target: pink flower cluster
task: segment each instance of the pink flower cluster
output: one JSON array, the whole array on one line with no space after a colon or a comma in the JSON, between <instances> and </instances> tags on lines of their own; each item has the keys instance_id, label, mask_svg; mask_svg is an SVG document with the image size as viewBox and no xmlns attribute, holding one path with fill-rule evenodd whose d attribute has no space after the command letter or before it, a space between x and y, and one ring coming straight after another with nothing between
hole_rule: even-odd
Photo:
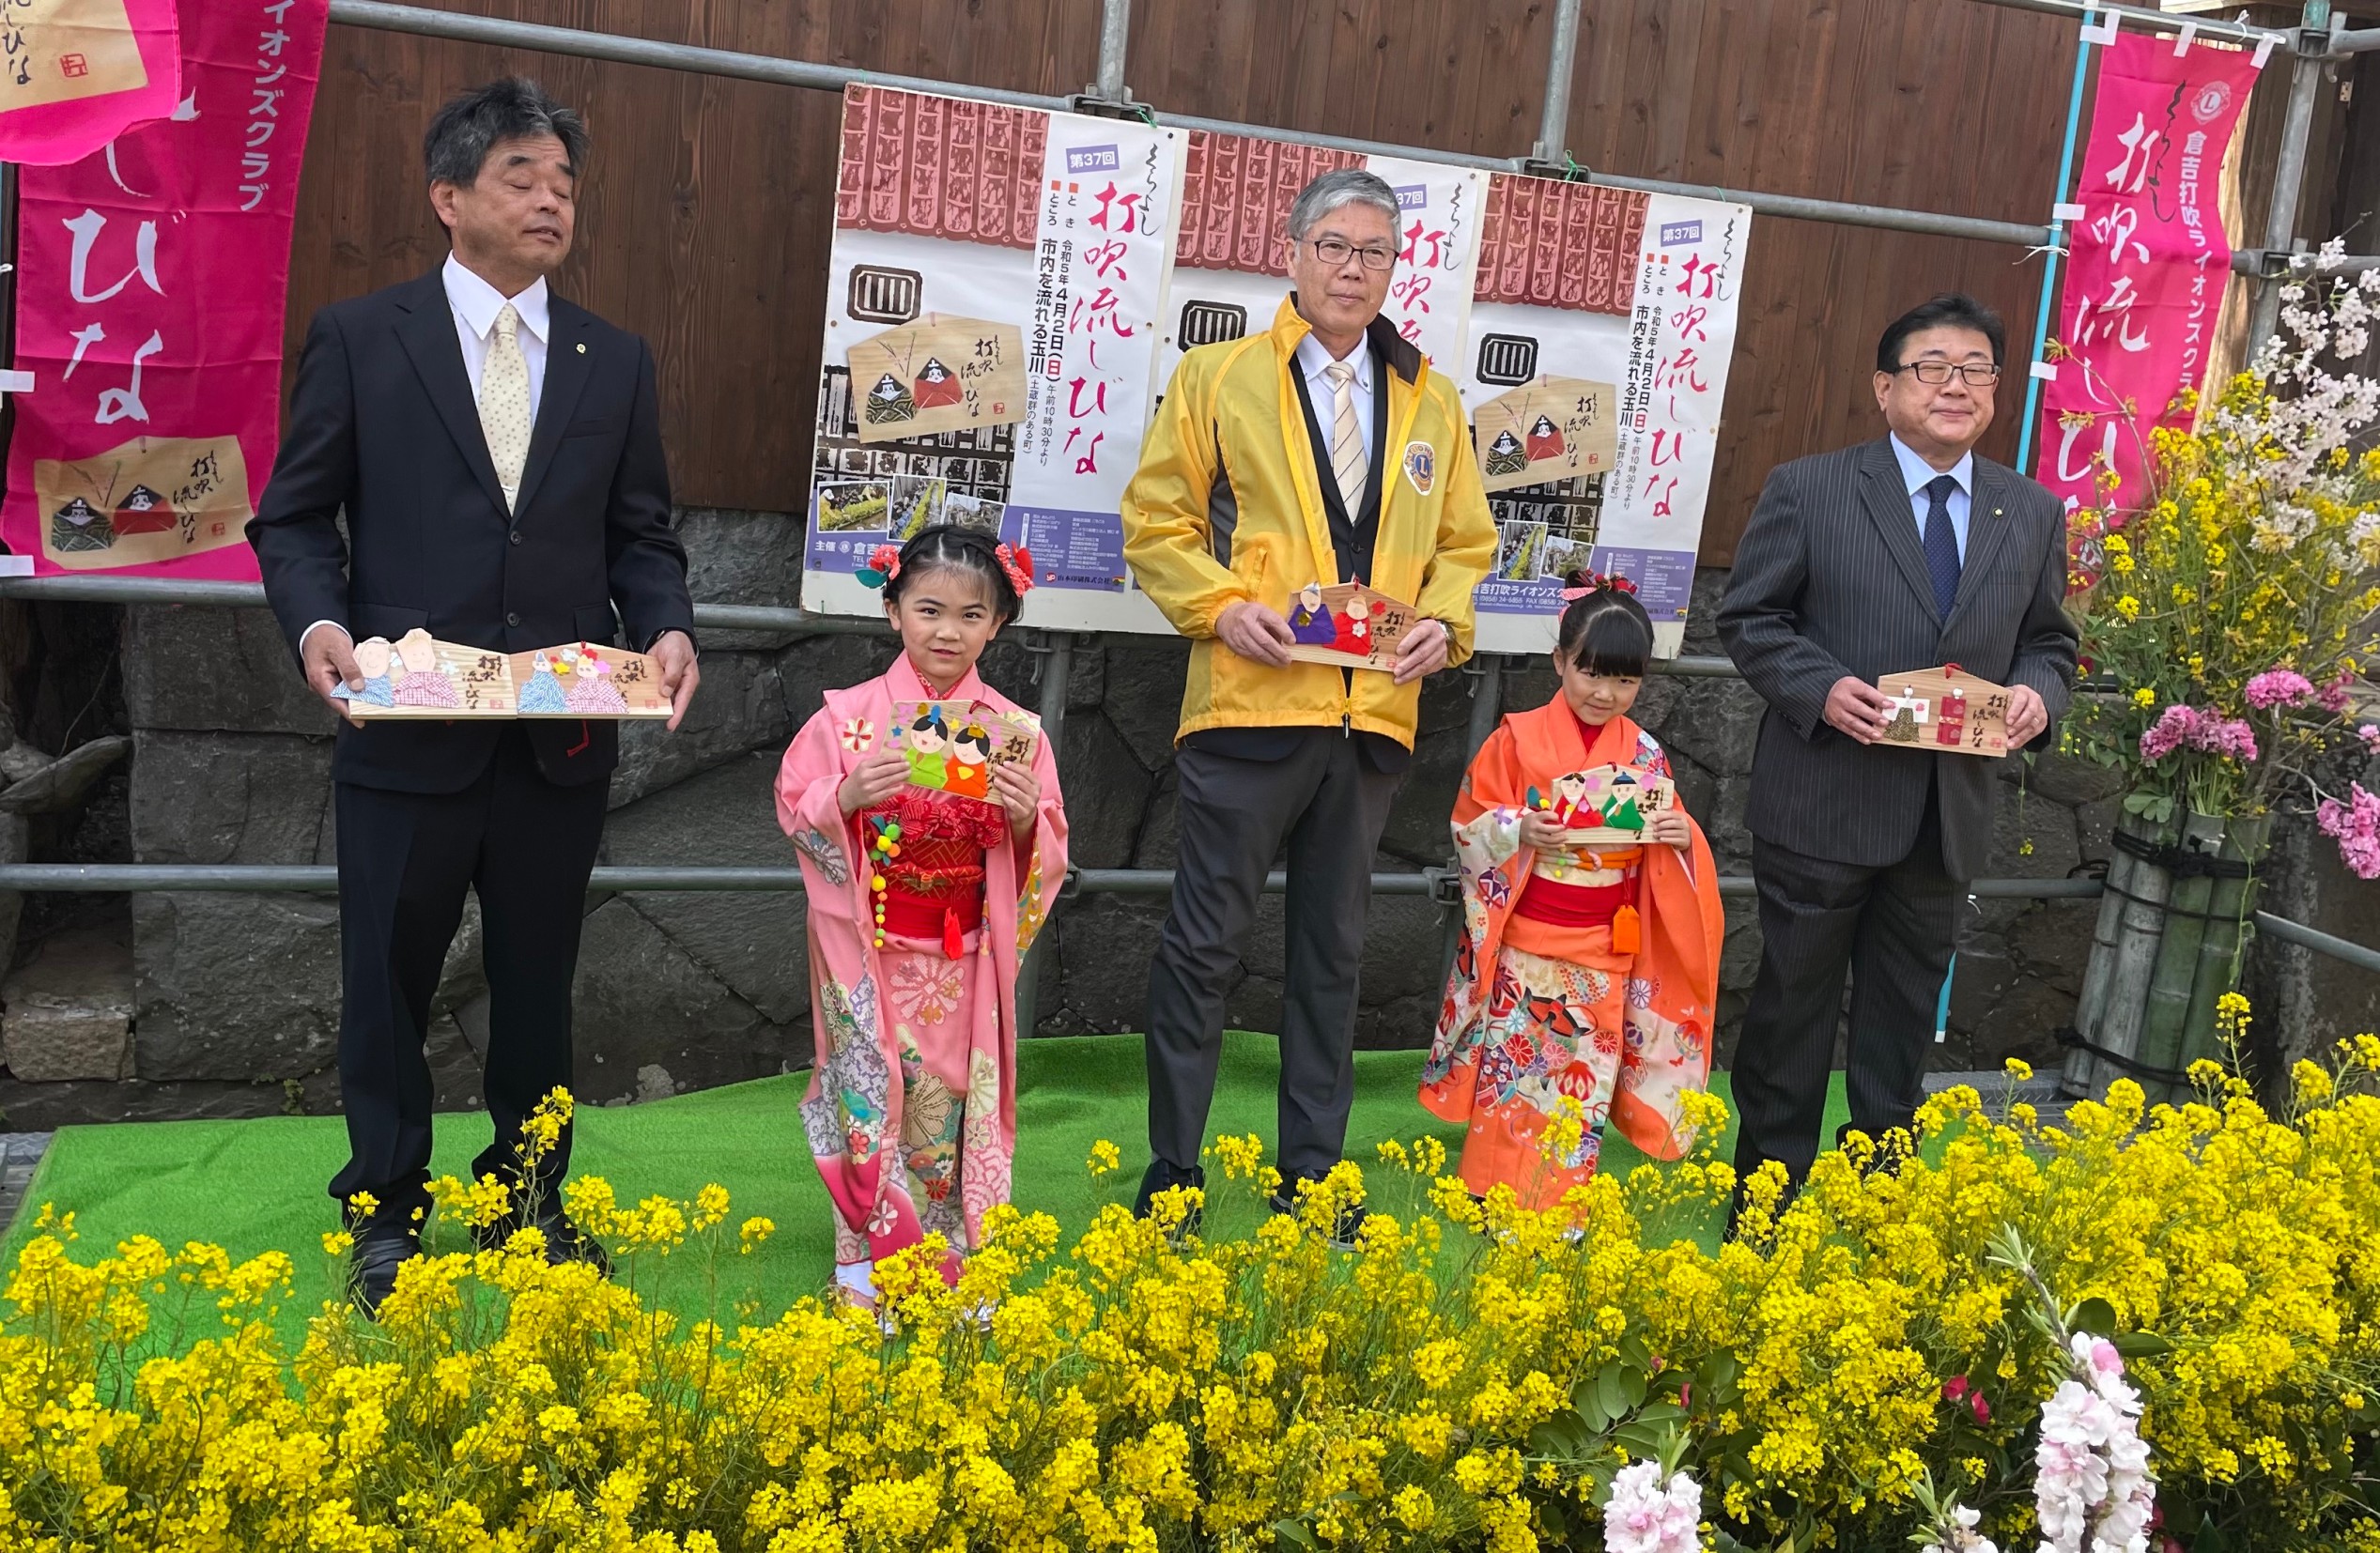
<instances>
[{"instance_id":1,"label":"pink flower cluster","mask_svg":"<svg viewBox=\"0 0 2380 1553\"><path fill-rule=\"evenodd\" d=\"M1659 1461L1639 1461L1621 1469L1615 1476L1603 1511L1604 1547L1611 1553L1700 1553L1701 1488L1687 1472L1676 1472L1664 1486Z\"/></svg>"},{"instance_id":2,"label":"pink flower cluster","mask_svg":"<svg viewBox=\"0 0 2380 1553\"><path fill-rule=\"evenodd\" d=\"M2224 718L2211 711L2177 703L2167 707L2154 725L2140 735L2140 749L2142 761L2153 763L2184 747L2224 757L2246 764L2255 761L2259 752L2253 731L2244 720ZM2254 684L2272 676L2265 675L2251 683L2249 695L2254 698Z\"/></svg>"},{"instance_id":3,"label":"pink flower cluster","mask_svg":"<svg viewBox=\"0 0 2380 1553\"><path fill-rule=\"evenodd\" d=\"M2348 800L2324 798L2316 809L2317 823L2324 834L2336 839L2343 864L2364 881L2380 879L2380 798L2358 783L2351 783Z\"/></svg>"},{"instance_id":4,"label":"pink flower cluster","mask_svg":"<svg viewBox=\"0 0 2380 1553\"><path fill-rule=\"evenodd\" d=\"M2365 724L2357 729L2357 734L2369 752L2374 755L2380 755L2380 726Z\"/></svg>"},{"instance_id":5,"label":"pink flower cluster","mask_svg":"<svg viewBox=\"0 0 2380 1553\"><path fill-rule=\"evenodd\" d=\"M2249 678L2245 689L2245 698L2250 706L2259 710L2267 710L2283 705L2304 705L2313 700L2316 693L2313 684L2302 675L2287 669L2275 669Z\"/></svg>"},{"instance_id":6,"label":"pink flower cluster","mask_svg":"<svg viewBox=\"0 0 2380 1553\"><path fill-rule=\"evenodd\" d=\"M2149 1468L2149 1450L2137 1433L2141 1405L2137 1392L2122 1378L2125 1364L2111 1343L2089 1333L2076 1333L2071 1341L2071 1377L2044 1404L2036 1459L2036 1508L2044 1553L2145 1553L2149 1525L2155 1510L2155 1480Z\"/></svg>"}]
</instances>

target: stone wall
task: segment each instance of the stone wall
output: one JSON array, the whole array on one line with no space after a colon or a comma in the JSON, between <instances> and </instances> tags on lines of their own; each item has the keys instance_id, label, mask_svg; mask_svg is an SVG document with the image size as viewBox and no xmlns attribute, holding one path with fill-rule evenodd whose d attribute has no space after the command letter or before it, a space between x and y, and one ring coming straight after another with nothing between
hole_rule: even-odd
<instances>
[{"instance_id":1,"label":"stone wall","mask_svg":"<svg viewBox=\"0 0 2380 1553\"><path fill-rule=\"evenodd\" d=\"M134 898L131 917L136 976L135 1078L123 1084L0 1084L11 1125L139 1115L330 1110L336 1106L337 916L329 896L192 892ZM192 607L131 609L122 650L127 719L136 741L130 796L131 851L141 862L327 864L333 856L328 778L331 718L301 686L268 615ZM612 1103L801 1068L811 1054L799 894L632 893L590 897L578 986L581 1097ZM792 861L774 819L771 788L779 753L827 688L867 678L891 659L889 638L834 637L793 640L750 632L705 635L703 689L683 730L628 725L602 857L611 864L759 865ZM1186 647L1173 640L1109 636L1076 649L1059 758L1079 867L1166 869L1175 862L1171 746ZM2004 1054L2054 1062L2051 1030L2068 1020L2091 927L2087 903L1993 901L1969 918L1941 1069L1993 1068ZM1142 1026L1147 961L1167 906L1163 896L1078 897L1061 906L1041 963L1040 1035L1133 1030ZM1655 676L1637 714L1668 746L1688 808L1706 824L1724 874L1749 872L1743 805L1759 703L1738 680ZM2010 768L1990 873L2058 877L2105 857L2115 805L2107 775L2053 759ZM1418 897L1382 897L1370 919L1358 1039L1372 1048L1425 1045L1439 994L1443 947L1438 909ZM1447 861L1445 819L1463 761L1476 676L1457 671L1426 686L1416 760L1384 835L1377 867L1400 873ZM796 594L798 528L783 515L692 510L682 515L700 600L779 604ZM441 1107L471 1107L488 1009L470 914L439 992L430 1046ZM1276 1027L1281 971L1278 898L1269 900L1229 1008L1237 1025ZM1721 1052L1729 1052L1759 951L1750 899L1729 900ZM1038 654L1012 638L987 654L986 678L1027 706L1039 704ZM1716 653L1708 623L1724 574L1700 578L1687 652ZM1541 664L1505 676L1507 707L1540 705L1555 688Z\"/></svg>"}]
</instances>

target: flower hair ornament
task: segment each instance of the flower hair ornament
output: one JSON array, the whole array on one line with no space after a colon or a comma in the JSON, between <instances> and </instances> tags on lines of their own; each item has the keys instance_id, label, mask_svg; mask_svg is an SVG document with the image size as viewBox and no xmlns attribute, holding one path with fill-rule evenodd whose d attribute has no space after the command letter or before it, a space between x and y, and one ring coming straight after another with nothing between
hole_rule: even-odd
<instances>
[{"instance_id":1,"label":"flower hair ornament","mask_svg":"<svg viewBox=\"0 0 2380 1553\"><path fill-rule=\"evenodd\" d=\"M1589 571L1578 575L1584 579L1574 586L1564 587L1560 595L1566 603L1575 602L1600 591L1606 590L1634 595L1638 591L1635 581L1622 576L1600 574Z\"/></svg>"},{"instance_id":2,"label":"flower hair ornament","mask_svg":"<svg viewBox=\"0 0 2380 1553\"><path fill-rule=\"evenodd\" d=\"M893 544L878 544L871 552L866 565L856 570L856 579L871 589L883 590L897 577L900 570L901 548Z\"/></svg>"},{"instance_id":3,"label":"flower hair ornament","mask_svg":"<svg viewBox=\"0 0 2380 1553\"><path fill-rule=\"evenodd\" d=\"M1005 542L995 546L995 556L1016 593L1021 596L1034 588L1032 574L1032 559L1028 548L1021 545L1012 546Z\"/></svg>"}]
</instances>

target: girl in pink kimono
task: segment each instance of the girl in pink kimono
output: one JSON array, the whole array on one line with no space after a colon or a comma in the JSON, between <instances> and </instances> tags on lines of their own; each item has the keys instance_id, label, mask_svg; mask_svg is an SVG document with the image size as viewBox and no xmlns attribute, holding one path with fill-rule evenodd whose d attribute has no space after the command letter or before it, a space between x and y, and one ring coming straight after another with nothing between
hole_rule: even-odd
<instances>
[{"instance_id":1,"label":"girl in pink kimono","mask_svg":"<svg viewBox=\"0 0 2380 1553\"><path fill-rule=\"evenodd\" d=\"M983 1212L1010 1197L1015 1108L1015 987L1019 966L1065 876L1067 826L1048 741L1037 741L1030 761L1005 762L992 771L989 804L910 784L909 764L892 740L898 707L924 700L972 700L1004 715L1021 711L976 675L977 660L1031 588L1029 557L978 530L936 524L900 546L879 546L861 578L880 582L904 652L883 676L829 693L785 753L777 788L778 817L800 855L808 903L809 957L817 1059L799 1115L836 1209L837 1289L847 1300L873 1304L873 1263L938 1232L951 1248L946 1278L980 1241Z\"/></svg>"}]
</instances>

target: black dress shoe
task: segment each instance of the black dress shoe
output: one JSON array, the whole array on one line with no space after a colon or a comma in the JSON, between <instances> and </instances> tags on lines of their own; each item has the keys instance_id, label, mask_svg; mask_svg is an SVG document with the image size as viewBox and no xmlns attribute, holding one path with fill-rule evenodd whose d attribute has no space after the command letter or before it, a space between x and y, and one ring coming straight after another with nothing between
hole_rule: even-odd
<instances>
[{"instance_id":1,"label":"black dress shoe","mask_svg":"<svg viewBox=\"0 0 2380 1553\"><path fill-rule=\"evenodd\" d=\"M423 1254L418 1231L410 1220L379 1213L354 1226L348 1282L351 1301L367 1319L377 1320L379 1308L394 1287L400 1266Z\"/></svg>"},{"instance_id":2,"label":"black dress shoe","mask_svg":"<svg viewBox=\"0 0 2380 1553\"><path fill-rule=\"evenodd\" d=\"M542 1201L533 1214L515 1211L493 1222L474 1228L474 1239L480 1251L500 1251L519 1229L534 1226L544 1237L546 1261L553 1267L579 1261L592 1266L603 1278L611 1276L611 1263L601 1246L590 1237L583 1236L556 1201Z\"/></svg>"},{"instance_id":3,"label":"black dress shoe","mask_svg":"<svg viewBox=\"0 0 2380 1553\"><path fill-rule=\"evenodd\" d=\"M1152 1216L1155 1198L1166 1191L1181 1188L1196 1189L1203 1192L1205 1186L1204 1167L1194 1166L1185 1171L1173 1166L1162 1160L1154 1160L1145 1173L1136 1200L1135 1216L1145 1219ZM1190 1207L1172 1234L1177 1241L1198 1235L1202 1229L1203 1210L1202 1205Z\"/></svg>"},{"instance_id":4,"label":"black dress shoe","mask_svg":"<svg viewBox=\"0 0 2380 1553\"><path fill-rule=\"evenodd\" d=\"M1327 1238L1334 1250L1355 1251L1360 1231L1368 1210L1360 1204L1348 1204L1338 1209ZM1298 1214L1297 1183L1291 1183L1271 1196L1269 1205L1274 1213L1293 1217Z\"/></svg>"}]
</instances>

